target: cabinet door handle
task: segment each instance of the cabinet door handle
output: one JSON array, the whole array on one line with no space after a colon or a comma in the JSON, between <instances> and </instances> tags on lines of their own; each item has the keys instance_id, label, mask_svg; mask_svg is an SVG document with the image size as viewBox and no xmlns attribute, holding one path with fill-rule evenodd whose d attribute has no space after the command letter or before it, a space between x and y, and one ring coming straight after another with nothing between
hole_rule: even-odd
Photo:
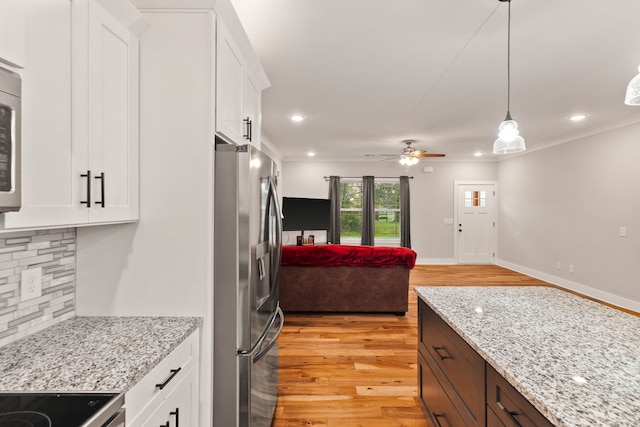
<instances>
[{"instance_id":1,"label":"cabinet door handle","mask_svg":"<svg viewBox=\"0 0 640 427\"><path fill-rule=\"evenodd\" d=\"M166 423L159 426L160 427L170 427L170 424L168 420Z\"/></svg>"},{"instance_id":2,"label":"cabinet door handle","mask_svg":"<svg viewBox=\"0 0 640 427\"><path fill-rule=\"evenodd\" d=\"M181 369L181 367L178 367L180 368L170 370L171 374L170 375L163 383L157 384L156 383L155 387L161 390L167 386L170 381L174 378Z\"/></svg>"},{"instance_id":3,"label":"cabinet door handle","mask_svg":"<svg viewBox=\"0 0 640 427\"><path fill-rule=\"evenodd\" d=\"M83 204L87 204L87 208L91 207L91 171L87 170L86 174L79 175L83 178L87 178L86 200L79 203Z\"/></svg>"},{"instance_id":4,"label":"cabinet door handle","mask_svg":"<svg viewBox=\"0 0 640 427\"><path fill-rule=\"evenodd\" d=\"M252 123L249 116L242 120L245 124L245 132L243 135L244 138L249 140L250 142L251 140L251 125Z\"/></svg>"},{"instance_id":5,"label":"cabinet door handle","mask_svg":"<svg viewBox=\"0 0 640 427\"><path fill-rule=\"evenodd\" d=\"M435 412L432 412L433 418L437 426L438 427L442 427L442 426L439 420L440 417L445 417L445 414L439 414Z\"/></svg>"},{"instance_id":6,"label":"cabinet door handle","mask_svg":"<svg viewBox=\"0 0 640 427\"><path fill-rule=\"evenodd\" d=\"M520 415L520 413L516 411L510 411L499 402L497 402L498 407L505 413L514 424L517 427L522 427L520 423L516 420L515 416Z\"/></svg>"},{"instance_id":7,"label":"cabinet door handle","mask_svg":"<svg viewBox=\"0 0 640 427\"><path fill-rule=\"evenodd\" d=\"M175 411L170 412L170 415L175 415L175 427L179 427L179 408L176 408Z\"/></svg>"},{"instance_id":8,"label":"cabinet door handle","mask_svg":"<svg viewBox=\"0 0 640 427\"><path fill-rule=\"evenodd\" d=\"M101 205L102 208L106 207L105 206L105 197L104 199L105 191L105 184L104 173L103 171L100 175L96 176L95 177L96 180L100 179L101 183L101 199L102 200L98 201L93 202L97 205Z\"/></svg>"},{"instance_id":9,"label":"cabinet door handle","mask_svg":"<svg viewBox=\"0 0 640 427\"><path fill-rule=\"evenodd\" d=\"M443 355L440 351L442 350L446 350L446 348L444 347L432 346L432 347L441 360L450 359L453 357L447 355Z\"/></svg>"}]
</instances>

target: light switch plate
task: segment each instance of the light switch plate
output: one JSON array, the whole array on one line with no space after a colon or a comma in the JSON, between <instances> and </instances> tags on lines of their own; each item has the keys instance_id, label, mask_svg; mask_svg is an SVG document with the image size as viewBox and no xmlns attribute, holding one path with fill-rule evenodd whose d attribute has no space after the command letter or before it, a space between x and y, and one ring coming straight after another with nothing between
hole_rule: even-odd
<instances>
[{"instance_id":1,"label":"light switch plate","mask_svg":"<svg viewBox=\"0 0 640 427\"><path fill-rule=\"evenodd\" d=\"M21 301L23 301L39 297L42 295L42 267L32 268L33 269L22 270L21 275Z\"/></svg>"}]
</instances>

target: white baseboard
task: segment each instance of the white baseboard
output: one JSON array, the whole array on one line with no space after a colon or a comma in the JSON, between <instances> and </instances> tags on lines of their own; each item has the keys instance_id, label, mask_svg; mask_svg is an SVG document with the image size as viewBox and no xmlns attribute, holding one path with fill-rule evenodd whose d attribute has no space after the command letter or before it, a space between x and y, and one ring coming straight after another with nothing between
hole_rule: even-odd
<instances>
[{"instance_id":1,"label":"white baseboard","mask_svg":"<svg viewBox=\"0 0 640 427\"><path fill-rule=\"evenodd\" d=\"M457 264L456 260L453 258L417 258L416 261L416 265L450 265Z\"/></svg>"},{"instance_id":2,"label":"white baseboard","mask_svg":"<svg viewBox=\"0 0 640 427\"><path fill-rule=\"evenodd\" d=\"M561 287L581 294L613 305L619 307L631 310L636 312L640 312L640 302L626 298L597 289L575 282L525 267L502 260L496 260L496 265L512 270Z\"/></svg>"}]
</instances>

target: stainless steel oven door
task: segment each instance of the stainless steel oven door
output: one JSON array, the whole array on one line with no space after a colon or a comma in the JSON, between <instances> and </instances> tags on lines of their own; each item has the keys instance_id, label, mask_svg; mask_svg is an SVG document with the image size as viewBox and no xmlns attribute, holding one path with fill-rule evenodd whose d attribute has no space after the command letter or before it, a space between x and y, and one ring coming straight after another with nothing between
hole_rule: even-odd
<instances>
[{"instance_id":1,"label":"stainless steel oven door","mask_svg":"<svg viewBox=\"0 0 640 427\"><path fill-rule=\"evenodd\" d=\"M96 414L87 421L82 427L124 427L125 423L124 394L119 394L112 399Z\"/></svg>"},{"instance_id":2,"label":"stainless steel oven door","mask_svg":"<svg viewBox=\"0 0 640 427\"><path fill-rule=\"evenodd\" d=\"M21 80L18 74L0 67L0 212L15 211L20 210L21 200Z\"/></svg>"}]
</instances>

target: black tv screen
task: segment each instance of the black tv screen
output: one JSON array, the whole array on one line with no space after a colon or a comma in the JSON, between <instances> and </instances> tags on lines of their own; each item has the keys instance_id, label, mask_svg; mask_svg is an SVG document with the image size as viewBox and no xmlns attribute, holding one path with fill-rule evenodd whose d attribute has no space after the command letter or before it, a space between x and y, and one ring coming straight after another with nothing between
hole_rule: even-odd
<instances>
[{"instance_id":1,"label":"black tv screen","mask_svg":"<svg viewBox=\"0 0 640 427\"><path fill-rule=\"evenodd\" d=\"M283 197L283 204L282 208L283 214L283 231L328 230L330 219L330 199L324 199L296 198L290 197Z\"/></svg>"}]
</instances>

